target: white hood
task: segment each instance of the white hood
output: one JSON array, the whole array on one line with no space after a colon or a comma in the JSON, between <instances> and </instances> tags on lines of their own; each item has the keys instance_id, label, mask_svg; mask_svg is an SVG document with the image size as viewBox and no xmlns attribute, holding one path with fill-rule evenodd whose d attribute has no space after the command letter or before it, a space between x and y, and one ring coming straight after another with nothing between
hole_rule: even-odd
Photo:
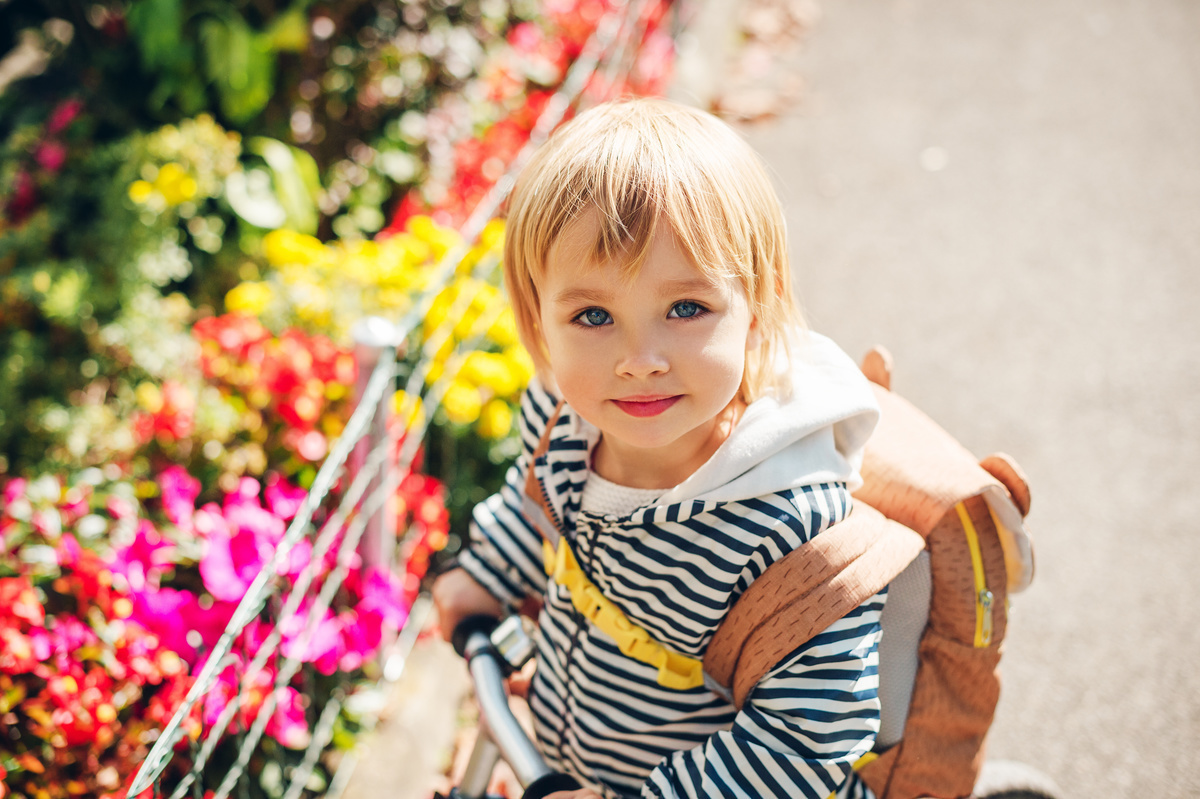
<instances>
[{"instance_id":1,"label":"white hood","mask_svg":"<svg viewBox=\"0 0 1200 799\"><path fill-rule=\"evenodd\" d=\"M711 458L686 480L662 496L653 504L666 505L693 500L728 502L823 482L842 481L853 491L861 485L860 469L864 445L876 424L880 413L868 382L854 362L832 340L812 332L800 332L790 343L790 357L779 368L791 370L792 388L789 398L763 397L750 404L730 436Z\"/></svg>"}]
</instances>

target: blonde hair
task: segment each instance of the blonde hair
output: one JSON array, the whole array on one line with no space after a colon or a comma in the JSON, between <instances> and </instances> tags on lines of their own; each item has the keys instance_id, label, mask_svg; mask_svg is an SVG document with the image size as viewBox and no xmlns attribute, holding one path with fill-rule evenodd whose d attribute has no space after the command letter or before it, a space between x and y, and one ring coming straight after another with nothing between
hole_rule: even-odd
<instances>
[{"instance_id":1,"label":"blonde hair","mask_svg":"<svg viewBox=\"0 0 1200 799\"><path fill-rule=\"evenodd\" d=\"M620 262L629 277L636 274L645 258L659 222L668 223L691 261L709 278L737 279L744 289L763 344L748 353L741 397L748 402L768 391L785 389L776 383L775 359L786 352L789 329L803 324L792 294L784 221L778 198L757 155L733 129L710 114L663 100L639 99L602 104L583 113L557 130L521 173L508 203L504 267L505 284L515 312L520 338L541 370L549 369L548 356L539 327L541 285L552 246L566 230L594 208L599 223L593 250L595 263Z\"/></svg>"}]
</instances>

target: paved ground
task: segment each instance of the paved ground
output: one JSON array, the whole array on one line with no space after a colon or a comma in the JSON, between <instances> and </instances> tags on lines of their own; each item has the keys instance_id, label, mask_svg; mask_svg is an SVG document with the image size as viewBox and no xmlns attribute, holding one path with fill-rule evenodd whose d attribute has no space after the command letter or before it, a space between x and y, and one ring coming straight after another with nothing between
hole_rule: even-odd
<instances>
[{"instance_id":1,"label":"paved ground","mask_svg":"<svg viewBox=\"0 0 1200 799\"><path fill-rule=\"evenodd\" d=\"M1200 451L1200 4L1181 0L822 0L823 18L787 62L809 86L807 96L781 119L744 128L777 175L786 202L799 287L811 322L857 355L878 341L891 349L897 362L893 386L923 407L979 454L1006 449L1025 467L1035 489L1031 524L1038 538L1039 577L1016 604L992 754L1034 764L1056 778L1069 797L1200 797L1200 521L1196 511ZM382 740L368 758L391 760L392 781L358 781L348 796L375 796L417 776ZM710 6L710 14L694 21L710 53L727 43L726 6ZM430 742L433 726L408 714L390 733ZM433 691L445 661L409 673L417 692Z\"/></svg>"},{"instance_id":2,"label":"paved ground","mask_svg":"<svg viewBox=\"0 0 1200 799\"><path fill-rule=\"evenodd\" d=\"M992 754L1024 760L1049 772L1072 797L1200 797L1200 490L1200 49L1200 4L1182 0L822 0L823 17L791 62L809 86L807 98L779 120L745 129L777 175L786 202L798 283L810 320L857 356L876 341L890 347L897 363L893 386L925 408L978 454L1006 449L1031 476L1039 572L1034 586L1016 605Z\"/></svg>"}]
</instances>

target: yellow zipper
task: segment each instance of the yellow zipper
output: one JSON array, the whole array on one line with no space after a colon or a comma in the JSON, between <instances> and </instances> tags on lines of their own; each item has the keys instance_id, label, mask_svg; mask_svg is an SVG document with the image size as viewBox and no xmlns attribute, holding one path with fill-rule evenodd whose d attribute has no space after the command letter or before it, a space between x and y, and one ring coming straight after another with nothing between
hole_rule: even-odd
<instances>
[{"instance_id":1,"label":"yellow zipper","mask_svg":"<svg viewBox=\"0 0 1200 799\"><path fill-rule=\"evenodd\" d=\"M990 645L993 633L993 608L994 596L987 586L978 534L976 528L971 520L964 503L959 503L956 508L965 532L970 553L974 575L976 615L975 647L982 648Z\"/></svg>"}]
</instances>

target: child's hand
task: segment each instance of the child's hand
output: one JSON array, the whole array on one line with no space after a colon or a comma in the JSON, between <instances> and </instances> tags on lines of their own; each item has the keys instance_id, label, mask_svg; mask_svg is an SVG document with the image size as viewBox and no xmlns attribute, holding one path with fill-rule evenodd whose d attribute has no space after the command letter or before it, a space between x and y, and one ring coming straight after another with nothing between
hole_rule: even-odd
<instances>
[{"instance_id":1,"label":"child's hand","mask_svg":"<svg viewBox=\"0 0 1200 799\"><path fill-rule=\"evenodd\" d=\"M463 569L457 568L438 576L432 588L433 601L438 614L440 632L445 639L450 640L455 626L461 621L471 615L480 614L492 615L498 618L503 615L504 609L501 603Z\"/></svg>"},{"instance_id":2,"label":"child's hand","mask_svg":"<svg viewBox=\"0 0 1200 799\"><path fill-rule=\"evenodd\" d=\"M604 799L601 795L587 788L573 791L559 791L546 795L545 799Z\"/></svg>"}]
</instances>

